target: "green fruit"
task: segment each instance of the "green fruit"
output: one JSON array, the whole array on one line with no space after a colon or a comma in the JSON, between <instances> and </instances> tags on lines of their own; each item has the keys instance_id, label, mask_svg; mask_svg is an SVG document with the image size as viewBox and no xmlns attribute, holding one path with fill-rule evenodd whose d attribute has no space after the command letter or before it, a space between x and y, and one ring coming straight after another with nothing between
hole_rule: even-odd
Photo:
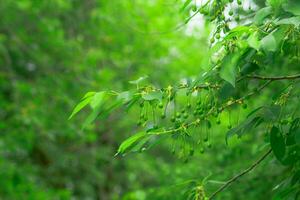
<instances>
[{"instance_id":1,"label":"green fruit","mask_svg":"<svg viewBox=\"0 0 300 200\"><path fill-rule=\"evenodd\" d=\"M235 18L235 19L237 22L240 21L240 18L238 14Z\"/></svg>"},{"instance_id":2,"label":"green fruit","mask_svg":"<svg viewBox=\"0 0 300 200\"><path fill-rule=\"evenodd\" d=\"M247 104L244 103L242 106L243 109L247 109Z\"/></svg>"},{"instance_id":3,"label":"green fruit","mask_svg":"<svg viewBox=\"0 0 300 200\"><path fill-rule=\"evenodd\" d=\"M174 148L172 151L172 154L176 154L174 153L176 152Z\"/></svg>"},{"instance_id":4,"label":"green fruit","mask_svg":"<svg viewBox=\"0 0 300 200\"><path fill-rule=\"evenodd\" d=\"M163 103L159 103L158 107L161 108L163 108Z\"/></svg>"},{"instance_id":5,"label":"green fruit","mask_svg":"<svg viewBox=\"0 0 300 200\"><path fill-rule=\"evenodd\" d=\"M221 122L222 121L218 120L217 119L216 124L220 125L218 124L221 124Z\"/></svg>"},{"instance_id":6,"label":"green fruit","mask_svg":"<svg viewBox=\"0 0 300 200\"><path fill-rule=\"evenodd\" d=\"M198 11L197 10L197 6L195 5L193 5L192 10L194 12Z\"/></svg>"},{"instance_id":7,"label":"green fruit","mask_svg":"<svg viewBox=\"0 0 300 200\"><path fill-rule=\"evenodd\" d=\"M175 120L176 120L174 116L172 117L171 118L171 122L175 122Z\"/></svg>"},{"instance_id":8,"label":"green fruit","mask_svg":"<svg viewBox=\"0 0 300 200\"><path fill-rule=\"evenodd\" d=\"M233 16L233 14L234 14L232 10L230 10L228 14L230 15L228 16Z\"/></svg>"},{"instance_id":9,"label":"green fruit","mask_svg":"<svg viewBox=\"0 0 300 200\"><path fill-rule=\"evenodd\" d=\"M187 110L183 109L182 108L181 113L185 113L185 111Z\"/></svg>"},{"instance_id":10,"label":"green fruit","mask_svg":"<svg viewBox=\"0 0 300 200\"><path fill-rule=\"evenodd\" d=\"M220 39L220 34L218 34L220 33L216 34L216 39Z\"/></svg>"},{"instance_id":11,"label":"green fruit","mask_svg":"<svg viewBox=\"0 0 300 200\"><path fill-rule=\"evenodd\" d=\"M190 116L186 113L184 113L183 117L186 119Z\"/></svg>"},{"instance_id":12,"label":"green fruit","mask_svg":"<svg viewBox=\"0 0 300 200\"><path fill-rule=\"evenodd\" d=\"M206 142L208 142L208 137L205 137L203 141Z\"/></svg>"},{"instance_id":13,"label":"green fruit","mask_svg":"<svg viewBox=\"0 0 300 200\"><path fill-rule=\"evenodd\" d=\"M181 116L181 115L178 111L176 114L177 119L178 118L182 117Z\"/></svg>"},{"instance_id":14,"label":"green fruit","mask_svg":"<svg viewBox=\"0 0 300 200\"><path fill-rule=\"evenodd\" d=\"M211 143L208 143L207 146L209 148L213 147L212 146Z\"/></svg>"},{"instance_id":15,"label":"green fruit","mask_svg":"<svg viewBox=\"0 0 300 200\"><path fill-rule=\"evenodd\" d=\"M189 109L190 107L191 109L191 104L189 102L186 107Z\"/></svg>"},{"instance_id":16,"label":"green fruit","mask_svg":"<svg viewBox=\"0 0 300 200\"><path fill-rule=\"evenodd\" d=\"M196 109L194 112L193 110L193 114L195 117L198 113Z\"/></svg>"},{"instance_id":17,"label":"green fruit","mask_svg":"<svg viewBox=\"0 0 300 200\"><path fill-rule=\"evenodd\" d=\"M213 38L211 38L210 43L212 43L212 45L215 41L215 39Z\"/></svg>"},{"instance_id":18,"label":"green fruit","mask_svg":"<svg viewBox=\"0 0 300 200\"><path fill-rule=\"evenodd\" d=\"M237 4L239 5L243 5L242 4L241 0L237 0Z\"/></svg>"},{"instance_id":19,"label":"green fruit","mask_svg":"<svg viewBox=\"0 0 300 200\"><path fill-rule=\"evenodd\" d=\"M161 115L161 119L165 119L166 117L166 116L163 112Z\"/></svg>"},{"instance_id":20,"label":"green fruit","mask_svg":"<svg viewBox=\"0 0 300 200\"><path fill-rule=\"evenodd\" d=\"M205 153L204 152L204 148L201 148L200 151L201 154Z\"/></svg>"},{"instance_id":21,"label":"green fruit","mask_svg":"<svg viewBox=\"0 0 300 200\"><path fill-rule=\"evenodd\" d=\"M192 156L194 155L194 150L192 148L189 152L189 155Z\"/></svg>"},{"instance_id":22,"label":"green fruit","mask_svg":"<svg viewBox=\"0 0 300 200\"><path fill-rule=\"evenodd\" d=\"M223 13L221 16L221 20L225 20L225 15Z\"/></svg>"},{"instance_id":23,"label":"green fruit","mask_svg":"<svg viewBox=\"0 0 300 200\"><path fill-rule=\"evenodd\" d=\"M229 0L230 3L234 2L232 1L234 0Z\"/></svg>"}]
</instances>

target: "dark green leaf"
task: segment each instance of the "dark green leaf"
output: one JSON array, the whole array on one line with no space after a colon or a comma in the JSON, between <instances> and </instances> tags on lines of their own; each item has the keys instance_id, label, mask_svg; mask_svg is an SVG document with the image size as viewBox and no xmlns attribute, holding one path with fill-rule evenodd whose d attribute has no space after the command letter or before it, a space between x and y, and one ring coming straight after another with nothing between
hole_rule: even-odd
<instances>
[{"instance_id":1,"label":"dark green leaf","mask_svg":"<svg viewBox=\"0 0 300 200\"><path fill-rule=\"evenodd\" d=\"M282 161L285 154L286 149L283 135L277 127L273 126L270 133L270 142L272 150L276 158L280 161Z\"/></svg>"}]
</instances>

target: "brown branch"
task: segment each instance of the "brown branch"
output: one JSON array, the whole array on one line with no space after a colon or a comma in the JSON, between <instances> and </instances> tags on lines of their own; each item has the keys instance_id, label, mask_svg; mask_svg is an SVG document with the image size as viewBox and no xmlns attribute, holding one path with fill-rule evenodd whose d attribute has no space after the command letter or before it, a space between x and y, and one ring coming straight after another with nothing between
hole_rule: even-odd
<instances>
[{"instance_id":1,"label":"brown branch","mask_svg":"<svg viewBox=\"0 0 300 200\"><path fill-rule=\"evenodd\" d=\"M221 192L231 184L244 175L250 172L251 171L265 159L272 151L272 149L269 149L268 151L248 168L243 171L235 176L229 180L217 190L209 197L209 200L213 199L217 194Z\"/></svg>"},{"instance_id":2,"label":"brown branch","mask_svg":"<svg viewBox=\"0 0 300 200\"><path fill-rule=\"evenodd\" d=\"M278 80L289 80L296 79L300 78L300 74L295 74L297 75L284 76L272 77L268 77L256 75L249 75L245 77L252 79L267 80L273 80L271 81Z\"/></svg>"}]
</instances>

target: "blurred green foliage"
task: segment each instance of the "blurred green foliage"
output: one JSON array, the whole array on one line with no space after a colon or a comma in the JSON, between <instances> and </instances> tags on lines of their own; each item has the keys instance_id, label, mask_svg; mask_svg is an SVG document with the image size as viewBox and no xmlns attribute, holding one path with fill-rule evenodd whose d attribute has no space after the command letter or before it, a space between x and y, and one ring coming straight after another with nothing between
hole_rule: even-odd
<instances>
[{"instance_id":1,"label":"blurred green foliage","mask_svg":"<svg viewBox=\"0 0 300 200\"><path fill-rule=\"evenodd\" d=\"M116 90L116 91L129 90L135 86L128 82L148 74L148 82L158 87L166 87L186 77L196 77L204 71L209 64L209 37L214 27L199 17L192 18L188 24L184 24L190 15L190 5L183 9L184 2L173 0L136 1L108 0L53 0L49 1L29 0L6 0L0 2L0 185L0 199L122 199L126 200L163 199L188 199L192 191L200 190L208 194L216 190L222 182L251 164L264 149L263 130L255 134L245 136L240 139L232 138L227 147L224 132L230 119L235 123L247 115L250 109L257 107L271 95L271 91L249 103L250 108L238 113L225 113L221 115L221 125L214 129L210 139L213 146L202 155L197 149L194 156L187 158L172 154L173 141L167 138L144 154L130 154L125 157L114 157L121 142L138 131L136 124L141 111L135 107L127 113L123 110L111 114L108 118L89 125L83 131L82 123L86 117L85 113L81 113L69 122L68 120L74 106L87 91ZM272 157L258 167L255 172L247 175L238 183L222 193L219 199L271 199L281 181L285 181L289 169L283 167ZM257 6L265 6L259 0ZM185 102L184 97L178 101Z\"/></svg>"}]
</instances>

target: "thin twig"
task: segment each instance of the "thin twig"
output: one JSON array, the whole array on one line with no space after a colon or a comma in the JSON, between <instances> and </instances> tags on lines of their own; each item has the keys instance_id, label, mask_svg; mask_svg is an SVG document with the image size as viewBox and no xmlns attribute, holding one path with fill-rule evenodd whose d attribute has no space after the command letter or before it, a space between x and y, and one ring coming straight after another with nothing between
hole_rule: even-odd
<instances>
[{"instance_id":1,"label":"thin twig","mask_svg":"<svg viewBox=\"0 0 300 200\"><path fill-rule=\"evenodd\" d=\"M295 74L297 75L284 76L272 77L268 77L256 75L249 75L245 77L252 79L268 80L287 80L296 79L300 78L300 74Z\"/></svg>"},{"instance_id":2,"label":"thin twig","mask_svg":"<svg viewBox=\"0 0 300 200\"><path fill-rule=\"evenodd\" d=\"M209 197L209 200L213 199L217 194L221 192L231 184L244 175L250 172L251 171L265 159L272 151L272 149L269 149L266 153L255 162L248 168L243 171L235 176L229 180L217 190Z\"/></svg>"}]
</instances>

